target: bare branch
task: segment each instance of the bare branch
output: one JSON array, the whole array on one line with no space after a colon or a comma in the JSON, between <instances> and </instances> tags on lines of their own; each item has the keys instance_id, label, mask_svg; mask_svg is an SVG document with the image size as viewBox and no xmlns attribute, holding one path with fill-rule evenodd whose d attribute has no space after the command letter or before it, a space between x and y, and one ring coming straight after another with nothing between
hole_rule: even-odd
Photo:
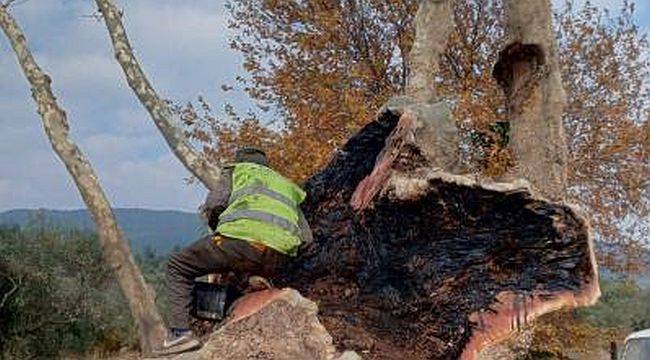
<instances>
[{"instance_id":1,"label":"bare branch","mask_svg":"<svg viewBox=\"0 0 650 360\"><path fill-rule=\"evenodd\" d=\"M51 88L51 79L40 68L34 59L27 45L25 35L5 7L0 7L0 26L9 40L24 74L31 86L32 94L47 135L54 150L65 165L75 183L95 222L104 258L110 268L114 269L118 281L140 330L142 350L146 353L151 352L164 335L165 331L161 318L156 309L154 298L147 289L146 284L134 260L129 247L115 219L114 215L93 168L85 156L69 136L69 126L65 112L59 106Z\"/></svg>"},{"instance_id":2,"label":"bare branch","mask_svg":"<svg viewBox=\"0 0 650 360\"><path fill-rule=\"evenodd\" d=\"M104 19L105 24L111 39L116 58L123 70L129 85L148 112L156 125L163 135L167 143L174 153L189 171L195 176L209 189L214 189L221 175L220 168L210 162L193 148L185 136L181 128L177 125L169 105L163 100L158 95L141 68L134 54L121 19L122 13L115 5L112 0L95 0Z\"/></svg>"},{"instance_id":3,"label":"bare branch","mask_svg":"<svg viewBox=\"0 0 650 360\"><path fill-rule=\"evenodd\" d=\"M22 282L22 278L18 278L18 281L14 280L12 277L2 274L2 276L8 279L12 284L12 289L3 295L2 301L0 301L0 309L1 309L5 306L6 302L18 289Z\"/></svg>"},{"instance_id":4,"label":"bare branch","mask_svg":"<svg viewBox=\"0 0 650 360\"><path fill-rule=\"evenodd\" d=\"M89 19L99 22L103 19L102 18L101 14L98 10L90 14L82 15L79 17Z\"/></svg>"},{"instance_id":5,"label":"bare branch","mask_svg":"<svg viewBox=\"0 0 650 360\"><path fill-rule=\"evenodd\" d=\"M5 3L0 3L0 7L2 7L9 8L7 7L23 4L29 1L30 0L7 0L3 2Z\"/></svg>"}]
</instances>

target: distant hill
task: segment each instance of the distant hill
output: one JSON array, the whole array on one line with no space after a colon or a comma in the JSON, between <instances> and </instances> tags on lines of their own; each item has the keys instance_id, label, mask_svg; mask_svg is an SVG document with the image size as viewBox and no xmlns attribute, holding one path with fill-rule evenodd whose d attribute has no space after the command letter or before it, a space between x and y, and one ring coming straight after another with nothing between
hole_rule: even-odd
<instances>
[{"instance_id":1,"label":"distant hill","mask_svg":"<svg viewBox=\"0 0 650 360\"><path fill-rule=\"evenodd\" d=\"M119 208L114 211L120 226L129 240L134 252L142 252L149 247L154 250L157 254L162 255L169 253L175 246L183 246L195 240L204 232L205 227L195 213L177 211ZM18 209L0 212L0 225L17 225L23 227L30 224L44 223L48 226L94 230L94 225L87 210Z\"/></svg>"}]
</instances>

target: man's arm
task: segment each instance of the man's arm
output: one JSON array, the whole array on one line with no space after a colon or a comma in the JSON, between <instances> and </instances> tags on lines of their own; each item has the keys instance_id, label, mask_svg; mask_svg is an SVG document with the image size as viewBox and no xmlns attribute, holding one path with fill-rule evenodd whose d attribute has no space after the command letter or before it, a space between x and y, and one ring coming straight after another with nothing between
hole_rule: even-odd
<instances>
[{"instance_id":1,"label":"man's arm","mask_svg":"<svg viewBox=\"0 0 650 360\"><path fill-rule=\"evenodd\" d=\"M232 176L232 169L228 168L223 169L223 175L219 180L215 189L209 192L204 203L200 208L200 212L203 219L207 221L209 227L214 231L218 224L220 214L227 208L232 189L231 190L232 182L231 180Z\"/></svg>"}]
</instances>

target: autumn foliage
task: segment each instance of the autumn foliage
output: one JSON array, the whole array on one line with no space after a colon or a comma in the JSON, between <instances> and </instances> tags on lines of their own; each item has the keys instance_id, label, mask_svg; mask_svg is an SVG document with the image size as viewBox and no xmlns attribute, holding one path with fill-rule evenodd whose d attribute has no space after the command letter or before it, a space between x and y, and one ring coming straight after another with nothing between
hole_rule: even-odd
<instances>
[{"instance_id":1,"label":"autumn foliage","mask_svg":"<svg viewBox=\"0 0 650 360\"><path fill-rule=\"evenodd\" d=\"M178 108L192 138L202 146L205 154L215 160L229 158L236 147L243 144L259 146L267 150L274 165L295 180L304 180L324 166L349 136L374 118L378 109L392 96L403 92L409 72L408 56L414 35L413 21L417 5L415 0L363 0L317 1L231 0L228 5L233 33L231 47L243 54L245 75L236 78L235 84L259 103L259 110L241 115L227 104L225 117L217 117L206 102ZM555 20L563 78L569 101L564 118L569 150L569 197L587 209L598 235L600 260L611 268L630 271L639 270L642 235L648 232L648 193L650 134L648 120L650 113L648 42L634 22L634 3L626 1L615 13L589 4L577 8L569 1L556 14ZM455 27L441 63L438 90L450 105L462 135L461 153L466 170L496 178L518 163L508 148L508 125L505 121L505 100L501 89L492 76L492 69L504 44L504 12L500 0L457 0L454 6ZM619 256L622 247L627 256Z\"/></svg>"}]
</instances>

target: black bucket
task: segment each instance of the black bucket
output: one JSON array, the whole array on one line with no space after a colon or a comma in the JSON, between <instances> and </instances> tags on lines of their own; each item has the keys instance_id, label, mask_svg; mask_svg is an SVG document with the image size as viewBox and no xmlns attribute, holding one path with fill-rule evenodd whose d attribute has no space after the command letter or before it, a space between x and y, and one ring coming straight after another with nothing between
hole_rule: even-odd
<instances>
[{"instance_id":1,"label":"black bucket","mask_svg":"<svg viewBox=\"0 0 650 360\"><path fill-rule=\"evenodd\" d=\"M231 304L241 295L233 287L228 285L218 284L196 281L194 285L193 295L194 305L193 315L200 319L221 321L226 315Z\"/></svg>"}]
</instances>

